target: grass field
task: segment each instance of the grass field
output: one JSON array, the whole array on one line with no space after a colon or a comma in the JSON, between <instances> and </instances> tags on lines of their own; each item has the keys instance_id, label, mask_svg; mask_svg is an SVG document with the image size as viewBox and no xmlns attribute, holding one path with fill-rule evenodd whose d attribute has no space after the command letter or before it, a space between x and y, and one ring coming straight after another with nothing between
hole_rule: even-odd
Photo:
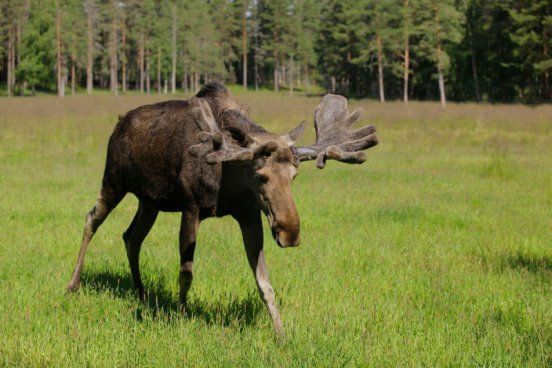
<instances>
[{"instance_id":1,"label":"grass field","mask_svg":"<svg viewBox=\"0 0 552 368\"><path fill-rule=\"evenodd\" d=\"M141 262L146 286L157 295L143 306L133 294L122 235L134 215L137 201L129 195L105 222L94 238L85 265L82 290L76 295L65 295L80 243L85 212L94 204L103 171L107 139L119 115L140 104L158 101L165 97L77 97L60 100L54 97L0 100L0 366L149 367L203 366L275 367L411 366L552 367L552 107L449 105L445 111L433 103L384 103L352 100L351 107L362 106L367 110L362 121L378 125L381 144L369 151L369 159L362 167L330 162L325 170L316 169L313 162L304 163L294 184L294 194L302 221L302 245L295 249L279 249L266 231L266 256L287 336L282 342L274 338L270 319L258 297L236 224L229 218L207 220L201 225L195 261L195 277L190 296L190 317L177 314L179 214L161 214L144 245ZM304 119L310 124L318 98L239 93L236 98L250 107L251 115L268 129L283 133ZM305 142L314 138L311 126Z\"/></svg>"}]
</instances>

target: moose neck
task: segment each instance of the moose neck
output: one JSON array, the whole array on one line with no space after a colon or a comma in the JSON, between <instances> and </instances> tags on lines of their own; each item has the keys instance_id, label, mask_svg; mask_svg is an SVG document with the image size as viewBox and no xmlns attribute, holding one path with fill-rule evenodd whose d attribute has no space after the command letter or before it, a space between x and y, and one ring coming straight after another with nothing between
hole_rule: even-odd
<instances>
[{"instance_id":1,"label":"moose neck","mask_svg":"<svg viewBox=\"0 0 552 368\"><path fill-rule=\"evenodd\" d=\"M253 210L259 208L252 189L249 182L252 180L253 172L252 167L248 165L237 165L229 163L222 163L222 169L221 184L218 197L217 210L217 216L232 215L237 209L242 210Z\"/></svg>"}]
</instances>

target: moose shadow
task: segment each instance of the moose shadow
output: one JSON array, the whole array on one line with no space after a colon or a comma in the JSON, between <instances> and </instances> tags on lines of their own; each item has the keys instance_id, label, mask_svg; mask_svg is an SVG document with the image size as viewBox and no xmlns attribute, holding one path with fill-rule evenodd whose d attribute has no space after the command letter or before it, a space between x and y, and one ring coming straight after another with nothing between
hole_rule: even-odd
<instances>
[{"instance_id":1,"label":"moose shadow","mask_svg":"<svg viewBox=\"0 0 552 368\"><path fill-rule=\"evenodd\" d=\"M170 321L174 321L182 316L180 312L177 297L164 287L164 280L152 281L144 278L144 286L146 290L146 297L144 302L140 303L138 295L134 288L130 274L123 274L109 271L85 270L82 276L82 288L98 293L110 293L118 298L136 301L140 306L135 310L134 315L137 320L143 320L141 310L145 309L157 318ZM262 313L264 307L256 294L248 293L245 297L237 298L232 297L209 301L193 298L189 300L186 310L186 316L190 318L203 319L206 324L228 326L233 325L244 326L255 325L257 321L257 316Z\"/></svg>"},{"instance_id":2,"label":"moose shadow","mask_svg":"<svg viewBox=\"0 0 552 368\"><path fill-rule=\"evenodd\" d=\"M518 252L517 253L505 255L503 259L504 264L510 268L515 269L522 269L526 270L531 273L537 275L544 275L552 273L552 257L544 255L534 255Z\"/></svg>"}]
</instances>

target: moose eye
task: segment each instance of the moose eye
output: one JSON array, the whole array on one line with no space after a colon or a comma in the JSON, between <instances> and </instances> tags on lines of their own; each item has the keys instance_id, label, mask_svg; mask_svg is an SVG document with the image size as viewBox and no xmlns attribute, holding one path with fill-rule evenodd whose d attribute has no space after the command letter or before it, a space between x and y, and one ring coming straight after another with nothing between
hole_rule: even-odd
<instances>
[{"instance_id":1,"label":"moose eye","mask_svg":"<svg viewBox=\"0 0 552 368\"><path fill-rule=\"evenodd\" d=\"M255 176L257 180L261 183L265 183L269 180L267 175L256 173L256 175Z\"/></svg>"}]
</instances>

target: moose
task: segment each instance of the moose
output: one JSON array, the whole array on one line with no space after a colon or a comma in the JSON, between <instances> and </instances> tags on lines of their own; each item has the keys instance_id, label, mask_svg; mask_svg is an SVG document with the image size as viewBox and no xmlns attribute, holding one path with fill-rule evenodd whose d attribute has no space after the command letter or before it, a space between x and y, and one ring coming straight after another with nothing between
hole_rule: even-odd
<instances>
[{"instance_id":1,"label":"moose","mask_svg":"<svg viewBox=\"0 0 552 368\"><path fill-rule=\"evenodd\" d=\"M140 297L144 299L144 287L140 277L139 259L142 243L155 222L159 211L178 212L182 213L179 240L180 265L179 276L179 303L181 311L185 312L187 297L193 278L193 262L198 228L202 219L230 215L239 223L249 264L253 272L259 293L270 314L276 334L283 335L282 323L275 301L275 294L269 279L263 251L263 230L261 212L266 215L274 239L281 248L300 245L300 221L292 195L291 184L297 173L300 162L315 159L317 167L324 168L327 159L359 164L366 160L365 150L379 143L373 125L354 130L350 127L360 119L361 109L348 113L346 97L329 94L324 96L314 115L316 142L308 146L295 146L295 142L302 136L305 128L305 121L287 134L279 135L269 132L252 121L220 82L207 83L194 97L187 100L174 100L138 107L120 118L109 140L104 174L100 193L93 208L87 213L82 241L75 270L67 287L68 291L78 291L85 256L91 240L97 229L128 192L133 193L139 200L138 209L123 237L134 285Z\"/></svg>"}]
</instances>

